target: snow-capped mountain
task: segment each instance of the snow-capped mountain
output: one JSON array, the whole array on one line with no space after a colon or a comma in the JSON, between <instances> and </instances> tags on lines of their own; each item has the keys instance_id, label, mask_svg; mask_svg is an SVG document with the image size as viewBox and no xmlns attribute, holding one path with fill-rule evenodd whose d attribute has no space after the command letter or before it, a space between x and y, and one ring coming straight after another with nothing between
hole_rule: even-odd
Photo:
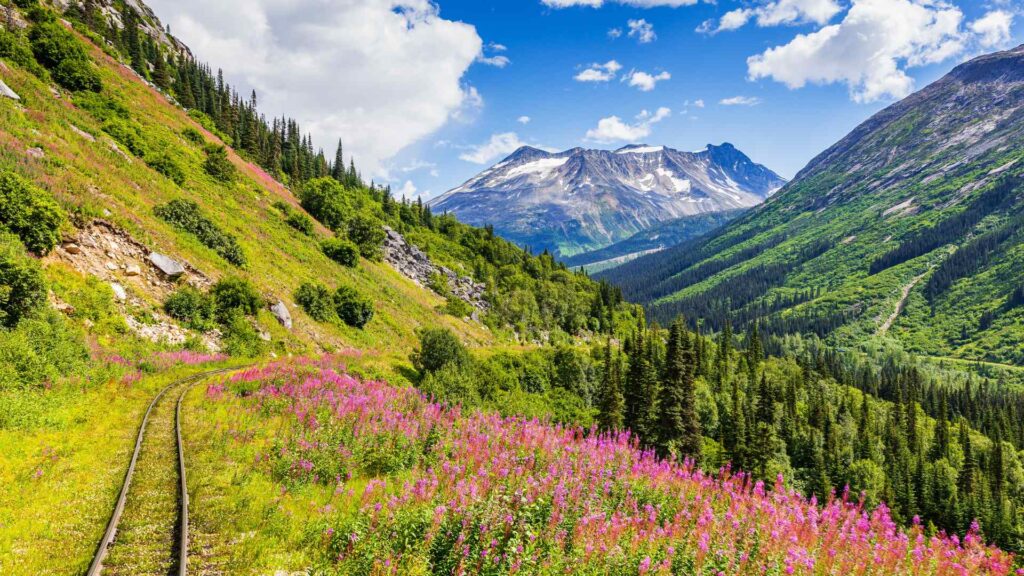
<instances>
[{"instance_id":1,"label":"snow-capped mountain","mask_svg":"<svg viewBox=\"0 0 1024 576\"><path fill-rule=\"evenodd\" d=\"M781 187L786 181L763 165L756 164L729 143L695 152L684 152L661 146L633 145L612 151L577 148L555 154L524 146L496 165L429 203L435 212L451 212L464 222L476 225L492 224L498 234L538 251L544 248L562 257L598 249L628 237L662 221L693 215L755 206Z\"/></svg>"}]
</instances>

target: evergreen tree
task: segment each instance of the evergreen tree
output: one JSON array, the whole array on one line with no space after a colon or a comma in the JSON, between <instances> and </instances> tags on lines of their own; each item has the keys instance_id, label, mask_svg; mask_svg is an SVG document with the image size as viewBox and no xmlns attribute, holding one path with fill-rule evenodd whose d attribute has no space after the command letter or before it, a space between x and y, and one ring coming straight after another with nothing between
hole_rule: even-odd
<instances>
[{"instance_id":1,"label":"evergreen tree","mask_svg":"<svg viewBox=\"0 0 1024 576\"><path fill-rule=\"evenodd\" d=\"M604 431L622 430L624 422L624 400L621 388L621 375L619 369L619 361L617 357L613 357L610 339L605 348L604 361L604 370L600 397L598 423L600 429Z\"/></svg>"}]
</instances>

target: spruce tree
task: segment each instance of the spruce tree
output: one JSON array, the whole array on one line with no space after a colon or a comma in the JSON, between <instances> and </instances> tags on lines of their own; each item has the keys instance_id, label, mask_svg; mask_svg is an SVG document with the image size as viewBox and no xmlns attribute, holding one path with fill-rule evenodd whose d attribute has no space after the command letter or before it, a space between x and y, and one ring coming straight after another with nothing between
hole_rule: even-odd
<instances>
[{"instance_id":1,"label":"spruce tree","mask_svg":"<svg viewBox=\"0 0 1024 576\"><path fill-rule=\"evenodd\" d=\"M620 376L617 357L613 357L610 339L605 348L604 361L604 368L601 393L599 406L598 425L602 431L622 430L624 422L624 400L621 388Z\"/></svg>"}]
</instances>

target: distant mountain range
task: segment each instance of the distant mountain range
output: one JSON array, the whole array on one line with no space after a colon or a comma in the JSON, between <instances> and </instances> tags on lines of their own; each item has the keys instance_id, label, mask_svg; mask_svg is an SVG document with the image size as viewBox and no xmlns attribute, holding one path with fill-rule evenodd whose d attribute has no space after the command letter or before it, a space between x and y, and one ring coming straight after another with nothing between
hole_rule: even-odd
<instances>
[{"instance_id":1,"label":"distant mountain range","mask_svg":"<svg viewBox=\"0 0 1024 576\"><path fill-rule=\"evenodd\" d=\"M547 250L563 258L609 246L666 221L689 216L753 207L763 202L786 182L779 175L752 160L729 143L695 152L683 152L662 146L630 145L613 151L576 148L555 154L524 146L496 165L429 203L434 210L453 213L465 222L476 225L492 225L499 235L536 251Z\"/></svg>"},{"instance_id":2,"label":"distant mountain range","mask_svg":"<svg viewBox=\"0 0 1024 576\"><path fill-rule=\"evenodd\" d=\"M929 356L1024 364L1024 111L1024 48L983 56L961 65L936 82L873 116L815 159L770 200L708 236L635 260L602 275L623 288L628 298L646 305L650 317L665 323L678 314L701 319L713 330L730 321L735 328L758 319L764 329L777 333L814 332L843 345L862 343L873 337L898 338L907 350Z\"/></svg>"}]
</instances>

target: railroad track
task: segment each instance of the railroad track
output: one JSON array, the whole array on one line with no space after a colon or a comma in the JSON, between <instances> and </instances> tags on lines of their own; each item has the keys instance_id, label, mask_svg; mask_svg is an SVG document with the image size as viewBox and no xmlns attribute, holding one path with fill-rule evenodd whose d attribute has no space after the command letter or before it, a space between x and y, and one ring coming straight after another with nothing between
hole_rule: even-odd
<instances>
[{"instance_id":1,"label":"railroad track","mask_svg":"<svg viewBox=\"0 0 1024 576\"><path fill-rule=\"evenodd\" d=\"M156 574L185 576L187 572L188 532L188 496L184 455L181 434L181 404L186 393L195 385L214 376L237 370L237 368L227 368L200 373L174 381L161 390L148 406L140 425L133 453L116 504L86 576L107 576Z\"/></svg>"}]
</instances>

